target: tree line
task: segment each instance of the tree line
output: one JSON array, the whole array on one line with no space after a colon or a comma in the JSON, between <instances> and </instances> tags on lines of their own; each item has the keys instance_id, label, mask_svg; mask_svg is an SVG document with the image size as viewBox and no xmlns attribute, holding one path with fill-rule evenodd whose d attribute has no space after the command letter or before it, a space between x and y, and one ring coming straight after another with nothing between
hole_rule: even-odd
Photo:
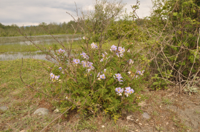
<instances>
[{"instance_id":1,"label":"tree line","mask_svg":"<svg viewBox=\"0 0 200 132\"><path fill-rule=\"evenodd\" d=\"M19 30L20 30L25 34L29 36L39 35L52 34L70 34L74 33L74 30L72 25L76 25L78 23L74 21L70 21L67 23L65 22L57 24L58 23L53 23L47 24L44 22L43 22L36 26L17 26L16 24L8 25L4 25L0 23L0 37L8 37L17 36L21 36L20 32L19 34ZM80 30L77 30L77 33L80 33Z\"/></svg>"}]
</instances>

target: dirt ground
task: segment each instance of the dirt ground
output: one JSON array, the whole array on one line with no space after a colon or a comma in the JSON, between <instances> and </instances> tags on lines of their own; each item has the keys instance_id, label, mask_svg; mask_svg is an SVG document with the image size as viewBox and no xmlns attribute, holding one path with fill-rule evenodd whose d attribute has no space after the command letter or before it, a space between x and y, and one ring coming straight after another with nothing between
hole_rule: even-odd
<instances>
[{"instance_id":1,"label":"dirt ground","mask_svg":"<svg viewBox=\"0 0 200 132\"><path fill-rule=\"evenodd\" d=\"M133 119L129 121L128 121L127 125L130 125L133 129L129 131L151 132L163 131L164 132L200 132L200 98L199 93L195 94L189 95L186 93L179 94L177 90L179 88L172 88L167 90L151 91L147 90L143 93L149 97L147 100L140 103L142 111L147 113L150 115L150 119L145 119L142 117L142 113L133 113L132 115Z\"/></svg>"},{"instance_id":2,"label":"dirt ground","mask_svg":"<svg viewBox=\"0 0 200 132\"><path fill-rule=\"evenodd\" d=\"M5 112L0 111L0 131L3 132L37 132L42 130L45 126L49 126L43 131L50 132L103 132L200 132L200 93L196 93L191 95L184 93L179 94L176 88L170 88L166 90L153 91L149 91L149 89L145 89L142 94L146 95L147 99L139 103L141 107L142 112L137 112L125 114L115 124L114 121L100 114L98 117L91 118L86 121L81 121L79 115L75 113L69 113L70 117L68 120L62 120L52 121L63 113L55 113L54 110L55 108L49 103L39 99L33 97L34 94L24 94L22 97L19 91L14 91L10 94L12 98L11 103L9 98L2 100L0 104L7 104L9 109ZM51 112L46 116L38 116L32 114L36 109L42 107L48 108ZM149 119L145 119L142 114L144 112L149 115ZM22 98L27 98L22 105Z\"/></svg>"}]
</instances>

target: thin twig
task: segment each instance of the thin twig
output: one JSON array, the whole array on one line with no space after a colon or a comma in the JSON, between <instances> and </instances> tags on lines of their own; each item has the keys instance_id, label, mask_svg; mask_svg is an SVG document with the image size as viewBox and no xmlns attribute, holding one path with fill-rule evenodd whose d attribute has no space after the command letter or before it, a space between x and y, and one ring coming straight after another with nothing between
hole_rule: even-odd
<instances>
[{"instance_id":1,"label":"thin twig","mask_svg":"<svg viewBox=\"0 0 200 132\"><path fill-rule=\"evenodd\" d=\"M24 82L24 85L34 90L35 91L36 91L45 95L51 98L52 98L52 97L41 91L33 88L33 87L25 83L22 78L22 73L23 61L23 57L22 60L22 64L20 70L20 78L22 82L23 84Z\"/></svg>"}]
</instances>

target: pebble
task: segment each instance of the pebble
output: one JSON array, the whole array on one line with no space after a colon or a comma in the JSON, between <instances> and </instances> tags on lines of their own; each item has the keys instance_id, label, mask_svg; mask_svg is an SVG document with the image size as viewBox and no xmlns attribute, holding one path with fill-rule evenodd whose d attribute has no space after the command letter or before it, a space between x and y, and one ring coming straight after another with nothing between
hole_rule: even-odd
<instances>
[{"instance_id":1,"label":"pebble","mask_svg":"<svg viewBox=\"0 0 200 132\"><path fill-rule=\"evenodd\" d=\"M5 111L9 108L5 106L1 106L0 109L1 111Z\"/></svg>"},{"instance_id":2,"label":"pebble","mask_svg":"<svg viewBox=\"0 0 200 132\"><path fill-rule=\"evenodd\" d=\"M127 116L127 120L130 121L134 120L133 119L133 117L134 116L131 115Z\"/></svg>"},{"instance_id":3,"label":"pebble","mask_svg":"<svg viewBox=\"0 0 200 132\"><path fill-rule=\"evenodd\" d=\"M150 119L150 117L148 113L145 112L142 114L143 118L148 119Z\"/></svg>"},{"instance_id":4,"label":"pebble","mask_svg":"<svg viewBox=\"0 0 200 132\"><path fill-rule=\"evenodd\" d=\"M43 115L47 115L49 112L49 110L45 108L39 108L32 114Z\"/></svg>"}]
</instances>

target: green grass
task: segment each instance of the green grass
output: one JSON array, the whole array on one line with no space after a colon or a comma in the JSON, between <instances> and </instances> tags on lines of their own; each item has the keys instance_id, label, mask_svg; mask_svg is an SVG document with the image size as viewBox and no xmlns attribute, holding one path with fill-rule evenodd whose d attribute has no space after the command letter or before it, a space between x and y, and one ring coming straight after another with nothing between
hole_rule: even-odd
<instances>
[{"instance_id":1,"label":"green grass","mask_svg":"<svg viewBox=\"0 0 200 132\"><path fill-rule=\"evenodd\" d=\"M37 47L31 44L32 45L20 44L10 44L6 45L0 45L0 54L3 53L7 53L24 52L31 52L40 51ZM63 44L66 48L70 48L71 44L72 45L72 49L81 49L81 46L84 46L83 42L79 41L74 41L73 43L69 43L65 42ZM44 50L47 49L47 51L50 47L53 48L55 46L58 48L56 49L63 48L61 44L55 43L51 43L53 44L37 44L37 46ZM103 49L109 49L111 45L115 44L116 45L117 45L117 41L109 41L111 42L107 42L103 44Z\"/></svg>"},{"instance_id":2,"label":"green grass","mask_svg":"<svg viewBox=\"0 0 200 132\"><path fill-rule=\"evenodd\" d=\"M22 60L18 60L6 61L1 61L0 66L0 104L9 108L5 111L0 111L0 130L5 131L19 131L26 130L29 132L33 132L42 130L45 126L55 119L61 113L55 114L57 113L51 113L47 116L37 116L32 113L38 108L38 104L44 99L51 102L50 98L41 97L41 98L36 96L37 92L27 87L21 82L20 77L20 71ZM126 128L122 125L122 126L116 124L106 116L102 115L97 118L96 117L92 117L87 120L86 119L82 120L82 119L75 120L72 118L73 122L66 122L66 120L59 119L59 120L52 123L48 129L49 132L60 131L77 131L87 129L91 131L97 130L101 132L108 131L125 132ZM24 59L23 62L22 73L22 77L25 83L32 86L36 89L43 90L51 86L50 85L49 72L44 69L44 67L52 66L52 63L47 61L41 60L28 59ZM104 125L106 127L101 127Z\"/></svg>"}]
</instances>

